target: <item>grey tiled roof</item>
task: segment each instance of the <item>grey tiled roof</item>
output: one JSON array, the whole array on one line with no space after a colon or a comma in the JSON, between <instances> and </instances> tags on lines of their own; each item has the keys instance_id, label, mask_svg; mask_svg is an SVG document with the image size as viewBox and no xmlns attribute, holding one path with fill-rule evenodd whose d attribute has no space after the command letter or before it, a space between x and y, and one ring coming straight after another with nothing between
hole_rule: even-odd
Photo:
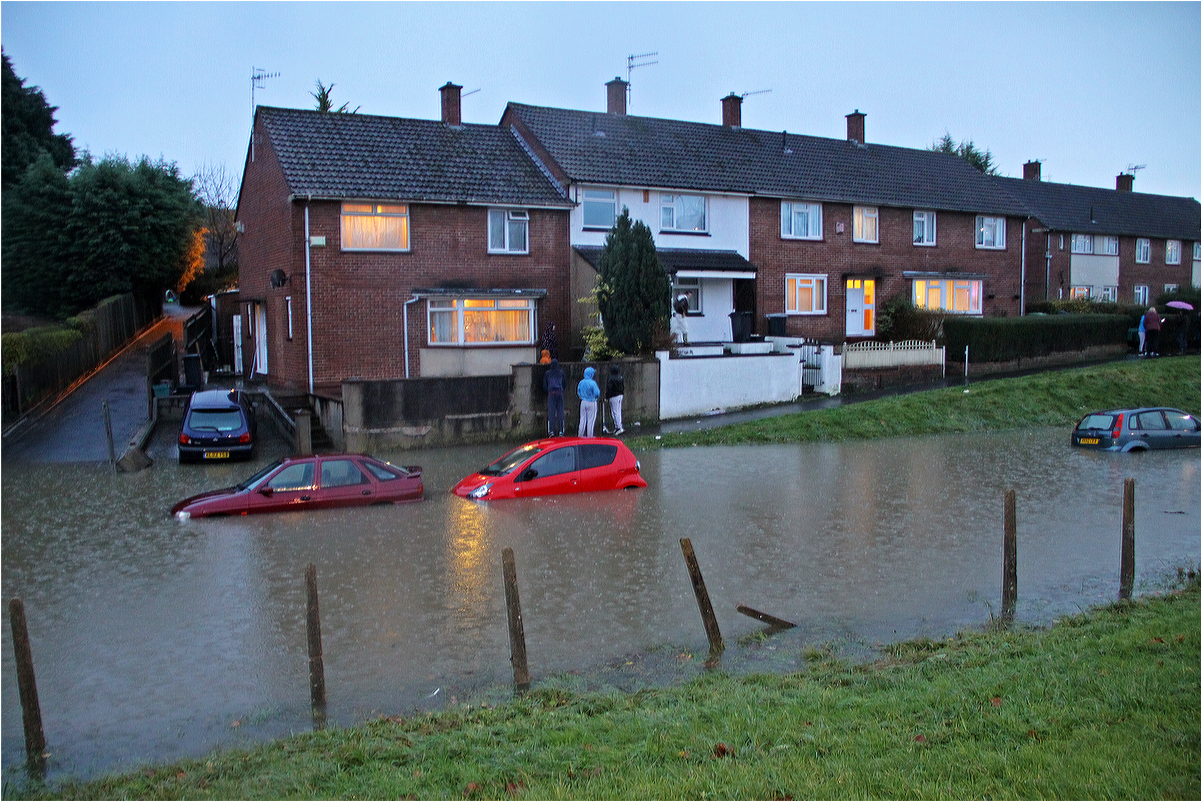
<instances>
[{"instance_id":1,"label":"grey tiled roof","mask_svg":"<svg viewBox=\"0 0 1202 802\"><path fill-rule=\"evenodd\" d=\"M664 119L550 108L511 103L507 111L517 115L574 182L754 194L785 198L1014 215L1025 215L1025 206L958 156L931 151L874 144L860 145L848 141L786 133Z\"/></svg>"},{"instance_id":2,"label":"grey tiled roof","mask_svg":"<svg viewBox=\"0 0 1202 802\"><path fill-rule=\"evenodd\" d=\"M657 248L656 254L668 272L673 273L681 269L732 272L756 272L756 267L737 252L728 250L712 250ZM574 249L595 268L599 266L601 256L604 250L602 246L575 245Z\"/></svg>"},{"instance_id":3,"label":"grey tiled roof","mask_svg":"<svg viewBox=\"0 0 1202 802\"><path fill-rule=\"evenodd\" d=\"M259 107L256 113L272 142L292 194L325 198L348 198L560 207L571 206L509 132L499 126L468 124L452 128L439 121L266 107Z\"/></svg>"},{"instance_id":4,"label":"grey tiled roof","mask_svg":"<svg viewBox=\"0 0 1202 802\"><path fill-rule=\"evenodd\" d=\"M1202 222L1202 208L1196 199L1184 197L1168 196L1014 178L997 178L997 182L1027 205L1031 215L1048 227L1057 231L1198 241Z\"/></svg>"}]
</instances>

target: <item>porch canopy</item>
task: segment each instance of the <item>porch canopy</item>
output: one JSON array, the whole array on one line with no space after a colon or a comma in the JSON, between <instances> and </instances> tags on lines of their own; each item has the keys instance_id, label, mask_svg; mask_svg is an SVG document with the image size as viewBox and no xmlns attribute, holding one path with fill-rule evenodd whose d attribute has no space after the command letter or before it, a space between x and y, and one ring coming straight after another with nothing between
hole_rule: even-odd
<instances>
[{"instance_id":1,"label":"porch canopy","mask_svg":"<svg viewBox=\"0 0 1202 802\"><path fill-rule=\"evenodd\" d=\"M657 248L657 255L669 274L684 278L756 279L756 267L734 250L714 250ZM604 248L600 246L575 245L574 248L589 264L598 269Z\"/></svg>"}]
</instances>

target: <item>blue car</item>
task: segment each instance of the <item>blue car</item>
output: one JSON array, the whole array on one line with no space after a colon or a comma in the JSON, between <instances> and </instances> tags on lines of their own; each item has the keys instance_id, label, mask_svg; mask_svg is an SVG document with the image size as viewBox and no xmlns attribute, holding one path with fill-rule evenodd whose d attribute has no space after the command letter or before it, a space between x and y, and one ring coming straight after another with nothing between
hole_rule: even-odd
<instances>
[{"instance_id":1,"label":"blue car","mask_svg":"<svg viewBox=\"0 0 1202 802\"><path fill-rule=\"evenodd\" d=\"M253 454L256 442L256 422L252 405L244 392L235 389L198 391L192 394L181 427L178 439L179 463L216 460L249 459Z\"/></svg>"},{"instance_id":2,"label":"blue car","mask_svg":"<svg viewBox=\"0 0 1202 802\"><path fill-rule=\"evenodd\" d=\"M1077 424L1071 439L1073 445L1085 448L1120 452L1200 447L1200 426L1197 418L1180 410L1169 408L1137 408L1094 412L1087 415Z\"/></svg>"}]
</instances>

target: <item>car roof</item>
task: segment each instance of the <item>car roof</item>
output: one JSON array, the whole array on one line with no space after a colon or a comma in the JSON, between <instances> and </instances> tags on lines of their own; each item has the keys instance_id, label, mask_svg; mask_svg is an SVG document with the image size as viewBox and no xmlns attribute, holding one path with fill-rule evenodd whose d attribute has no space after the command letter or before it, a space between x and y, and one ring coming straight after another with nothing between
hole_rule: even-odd
<instances>
[{"instance_id":1,"label":"car roof","mask_svg":"<svg viewBox=\"0 0 1202 802\"><path fill-rule=\"evenodd\" d=\"M237 404L238 390L233 390L216 389L193 392L190 401L190 407L226 407Z\"/></svg>"}]
</instances>

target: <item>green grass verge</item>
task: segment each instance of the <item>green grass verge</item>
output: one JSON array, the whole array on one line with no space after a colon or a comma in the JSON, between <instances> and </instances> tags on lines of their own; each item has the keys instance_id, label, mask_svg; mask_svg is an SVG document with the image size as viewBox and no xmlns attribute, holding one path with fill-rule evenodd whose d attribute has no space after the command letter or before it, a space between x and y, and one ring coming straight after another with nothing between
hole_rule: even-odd
<instances>
[{"instance_id":1,"label":"green grass verge","mask_svg":"<svg viewBox=\"0 0 1202 802\"><path fill-rule=\"evenodd\" d=\"M627 443L635 449L693 445L724 445L858 439L895 436L1010 429L1034 426L1072 426L1085 414L1098 409L1146 406L1171 406L1196 414L1202 412L1202 379L1199 356L1121 362L989 381L972 382L967 389L956 387L882 398L831 409L808 411L699 431L630 438Z\"/></svg>"},{"instance_id":2,"label":"green grass verge","mask_svg":"<svg viewBox=\"0 0 1202 802\"><path fill-rule=\"evenodd\" d=\"M1176 592L1094 610L1047 628L968 633L946 641L920 641L894 646L874 665L847 665L812 649L806 671L782 676L731 677L717 672L680 686L622 695L540 690L496 707L467 707L297 736L266 745L92 782L5 792L66 799L553 798L643 799L936 798L1200 798L1200 620L1197 576Z\"/></svg>"}]
</instances>

